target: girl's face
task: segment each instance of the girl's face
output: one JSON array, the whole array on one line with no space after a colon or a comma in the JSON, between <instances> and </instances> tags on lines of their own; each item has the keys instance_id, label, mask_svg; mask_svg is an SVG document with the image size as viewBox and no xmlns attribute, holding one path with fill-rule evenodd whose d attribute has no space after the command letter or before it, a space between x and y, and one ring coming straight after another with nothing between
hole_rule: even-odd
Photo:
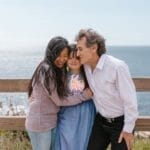
<instances>
[{"instance_id":1,"label":"girl's face","mask_svg":"<svg viewBox=\"0 0 150 150\"><path fill-rule=\"evenodd\" d=\"M73 52L71 52L69 57L67 63L68 66L71 71L78 71L76 72L80 71L81 64L79 59L76 55L76 53L73 54Z\"/></svg>"},{"instance_id":2,"label":"girl's face","mask_svg":"<svg viewBox=\"0 0 150 150\"><path fill-rule=\"evenodd\" d=\"M68 48L64 48L60 54L55 60L54 63L58 68L62 68L67 61L68 59Z\"/></svg>"}]
</instances>

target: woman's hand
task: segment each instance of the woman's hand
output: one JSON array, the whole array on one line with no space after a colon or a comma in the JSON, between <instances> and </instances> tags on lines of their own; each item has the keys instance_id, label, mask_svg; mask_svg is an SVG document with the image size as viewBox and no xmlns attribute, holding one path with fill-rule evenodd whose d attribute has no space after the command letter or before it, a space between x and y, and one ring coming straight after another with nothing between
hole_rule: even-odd
<instances>
[{"instance_id":1,"label":"woman's hand","mask_svg":"<svg viewBox=\"0 0 150 150\"><path fill-rule=\"evenodd\" d=\"M35 98L31 95L28 99L29 99L29 102L33 101L34 99Z\"/></svg>"}]
</instances>

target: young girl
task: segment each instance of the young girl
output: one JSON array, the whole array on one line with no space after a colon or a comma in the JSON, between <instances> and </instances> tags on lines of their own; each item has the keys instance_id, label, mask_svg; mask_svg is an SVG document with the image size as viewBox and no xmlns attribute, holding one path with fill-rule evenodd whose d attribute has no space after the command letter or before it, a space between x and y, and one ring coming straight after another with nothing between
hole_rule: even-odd
<instances>
[{"instance_id":1,"label":"young girl","mask_svg":"<svg viewBox=\"0 0 150 150\"><path fill-rule=\"evenodd\" d=\"M29 106L28 113L27 113L25 125L29 135L31 142L33 150L50 150L51 142L51 134L56 126L57 120L57 114L59 110L59 106L70 105L76 104L82 102L85 98L90 97L91 97L91 93L90 90L86 90L82 93L77 95L77 97L73 96L67 95L65 84L65 67L66 69L65 64L68 58L69 48L67 40L62 37L53 37L48 44L46 51L44 60L41 62L35 71L29 85L29 89L28 93L29 99Z\"/></svg>"},{"instance_id":2,"label":"young girl","mask_svg":"<svg viewBox=\"0 0 150 150\"><path fill-rule=\"evenodd\" d=\"M92 100L86 102L84 102L75 106L66 107L62 107L58 116L58 120L56 132L55 146L55 150L87 150L87 148L88 142L95 116L95 108ZM75 45L71 45L71 51L67 64L68 65L67 82L68 92L72 94L72 95L76 95L80 93L86 88L88 87L87 81L84 73L83 66L81 66L80 61L76 55L76 50Z\"/></svg>"}]
</instances>

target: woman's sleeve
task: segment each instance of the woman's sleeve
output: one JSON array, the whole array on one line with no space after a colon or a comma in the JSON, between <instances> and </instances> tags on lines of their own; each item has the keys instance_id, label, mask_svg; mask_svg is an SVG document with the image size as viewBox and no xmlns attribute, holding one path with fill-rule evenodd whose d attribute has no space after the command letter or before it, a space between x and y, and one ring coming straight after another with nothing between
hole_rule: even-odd
<instances>
[{"instance_id":1,"label":"woman's sleeve","mask_svg":"<svg viewBox=\"0 0 150 150\"><path fill-rule=\"evenodd\" d=\"M55 86L54 85L54 81L52 80L50 80L50 84L51 94L49 94L49 93L45 86L44 87L45 74L43 69L42 67L39 73L39 76L40 82L43 87L44 90L49 97L51 101L52 100L57 106L66 106L75 105L87 100L90 98L87 94L86 91L84 91L81 93L77 95L70 95L63 97L65 98L60 98L58 94Z\"/></svg>"},{"instance_id":2,"label":"woman's sleeve","mask_svg":"<svg viewBox=\"0 0 150 150\"><path fill-rule=\"evenodd\" d=\"M51 95L49 95L50 99L58 106L66 106L75 105L87 100L89 100L90 96L89 98L88 95L87 96L86 91L84 91L81 93L77 95L70 95L63 97L65 98L60 99L56 90L55 88L51 93Z\"/></svg>"}]
</instances>

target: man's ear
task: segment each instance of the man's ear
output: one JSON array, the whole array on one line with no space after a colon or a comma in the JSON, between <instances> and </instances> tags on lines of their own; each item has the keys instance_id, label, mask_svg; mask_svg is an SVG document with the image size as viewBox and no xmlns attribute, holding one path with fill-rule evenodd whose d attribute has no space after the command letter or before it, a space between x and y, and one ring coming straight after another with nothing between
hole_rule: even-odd
<instances>
[{"instance_id":1,"label":"man's ear","mask_svg":"<svg viewBox=\"0 0 150 150\"><path fill-rule=\"evenodd\" d=\"M97 44L93 44L91 47L91 48L94 53L97 52L98 47Z\"/></svg>"}]
</instances>

